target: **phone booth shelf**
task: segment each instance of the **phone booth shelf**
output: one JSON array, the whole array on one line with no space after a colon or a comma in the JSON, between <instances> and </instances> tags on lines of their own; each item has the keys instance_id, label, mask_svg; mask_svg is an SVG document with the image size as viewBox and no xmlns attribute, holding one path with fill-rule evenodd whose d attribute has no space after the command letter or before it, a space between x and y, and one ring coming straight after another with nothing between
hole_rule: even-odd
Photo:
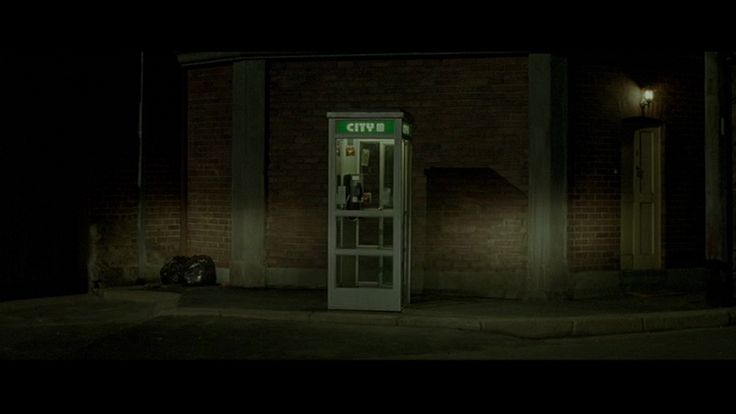
<instances>
[{"instance_id":1,"label":"phone booth shelf","mask_svg":"<svg viewBox=\"0 0 736 414\"><path fill-rule=\"evenodd\" d=\"M362 111L358 112L328 112L329 133L328 176L329 193L328 200L328 309L399 311L410 301L411 226L411 147L412 119L405 111Z\"/></svg>"}]
</instances>

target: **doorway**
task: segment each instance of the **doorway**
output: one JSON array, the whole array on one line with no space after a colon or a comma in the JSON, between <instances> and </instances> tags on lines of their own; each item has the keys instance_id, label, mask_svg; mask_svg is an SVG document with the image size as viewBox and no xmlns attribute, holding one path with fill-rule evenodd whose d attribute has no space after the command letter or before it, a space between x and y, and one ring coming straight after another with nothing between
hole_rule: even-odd
<instances>
[{"instance_id":1,"label":"doorway","mask_svg":"<svg viewBox=\"0 0 736 414\"><path fill-rule=\"evenodd\" d=\"M622 147L621 194L621 270L656 270L662 268L662 160L663 127L637 128L624 142Z\"/></svg>"}]
</instances>

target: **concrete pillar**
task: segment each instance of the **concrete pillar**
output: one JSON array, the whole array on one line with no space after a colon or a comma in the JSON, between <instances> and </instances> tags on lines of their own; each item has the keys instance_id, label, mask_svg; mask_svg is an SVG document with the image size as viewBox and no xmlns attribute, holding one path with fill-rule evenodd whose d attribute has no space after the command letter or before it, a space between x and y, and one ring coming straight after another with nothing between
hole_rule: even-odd
<instances>
[{"instance_id":1,"label":"concrete pillar","mask_svg":"<svg viewBox=\"0 0 736 414\"><path fill-rule=\"evenodd\" d=\"M731 168L732 136L730 114L730 85L726 69L725 58L722 54L714 52L705 52L705 199L706 215L705 219L706 229L706 265L708 273L707 296L709 303L713 305L727 306L733 302L732 242L733 231L732 222L732 199Z\"/></svg>"},{"instance_id":2,"label":"concrete pillar","mask_svg":"<svg viewBox=\"0 0 736 414\"><path fill-rule=\"evenodd\" d=\"M137 178L137 215L136 213L137 223L136 239L137 245L137 262L138 272L136 281L141 283L145 281L146 250L145 237L145 194L143 186L143 167L144 163L143 156L144 153L143 148L143 113L144 85L144 52L140 51L140 58L139 108L138 127L138 155Z\"/></svg>"},{"instance_id":3,"label":"concrete pillar","mask_svg":"<svg viewBox=\"0 0 736 414\"><path fill-rule=\"evenodd\" d=\"M266 286L265 275L265 215L266 103L266 66L263 60L241 61L233 63L232 166L232 228L230 274L230 284L247 287L262 287Z\"/></svg>"},{"instance_id":4,"label":"concrete pillar","mask_svg":"<svg viewBox=\"0 0 736 414\"><path fill-rule=\"evenodd\" d=\"M567 59L546 54L530 54L528 63L529 85L529 112L528 116L529 148L528 268L524 296L529 299L549 299L566 295L568 288L567 239Z\"/></svg>"},{"instance_id":5,"label":"concrete pillar","mask_svg":"<svg viewBox=\"0 0 736 414\"><path fill-rule=\"evenodd\" d=\"M732 151L731 166L732 170L731 195L731 221L731 246L733 253L731 260L732 266L732 273L736 278L736 240L735 235L736 231L736 210L733 203L733 198L736 193L736 165L733 163L736 158L736 142L733 138L733 134L736 129L736 52L732 52L729 61L730 70L729 74L731 87L730 95L731 109L731 137ZM736 302L736 286L733 290L733 297Z\"/></svg>"}]
</instances>

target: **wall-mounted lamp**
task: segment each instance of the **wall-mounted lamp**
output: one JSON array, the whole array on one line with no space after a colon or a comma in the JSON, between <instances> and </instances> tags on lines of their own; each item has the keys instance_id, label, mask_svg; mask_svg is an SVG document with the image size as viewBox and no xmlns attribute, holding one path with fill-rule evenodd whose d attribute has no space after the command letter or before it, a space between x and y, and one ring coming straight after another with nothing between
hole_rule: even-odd
<instances>
[{"instance_id":1,"label":"wall-mounted lamp","mask_svg":"<svg viewBox=\"0 0 736 414\"><path fill-rule=\"evenodd\" d=\"M640 103L641 108L642 112L642 116L644 116L644 114L645 108L649 106L653 100L654 94L653 90L649 89L644 89L642 95L642 99Z\"/></svg>"}]
</instances>

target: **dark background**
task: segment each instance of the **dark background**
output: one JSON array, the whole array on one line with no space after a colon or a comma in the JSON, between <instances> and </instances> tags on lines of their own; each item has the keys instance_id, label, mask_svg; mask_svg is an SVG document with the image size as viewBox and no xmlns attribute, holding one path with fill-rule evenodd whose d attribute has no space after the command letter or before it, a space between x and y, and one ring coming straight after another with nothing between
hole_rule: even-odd
<instances>
[{"instance_id":1,"label":"dark background","mask_svg":"<svg viewBox=\"0 0 736 414\"><path fill-rule=\"evenodd\" d=\"M3 203L2 262L0 300L82 293L87 289L86 261L91 199L105 179L125 171L136 170L138 163L138 128L141 63L140 51L132 49L101 51L70 49L58 49L51 51L12 51L4 68L8 85L5 134L1 142ZM179 121L179 68L173 51L153 50L144 53L144 144L146 152L178 151Z\"/></svg>"},{"instance_id":2,"label":"dark background","mask_svg":"<svg viewBox=\"0 0 736 414\"><path fill-rule=\"evenodd\" d=\"M0 164L1 208L0 300L79 293L86 290L86 259L90 201L105 178L137 166L140 51L146 50L145 146L154 153L179 150L181 121L180 71L174 51L216 50L291 51L315 50L328 52L520 50L585 53L594 50L695 50L734 49L727 13L709 12L701 27L693 21L703 13L688 9L684 20L674 18L663 10L649 15L645 10L605 10L609 17L578 11L532 9L522 12L497 9L492 13L460 8L440 10L435 14L413 7L383 9L383 15L400 16L397 25L370 24L360 18L371 15L345 8L304 13L293 5L284 11L253 10L245 14L224 9L215 16L201 9L187 17L173 10L108 10L91 19L88 10L72 10L66 4L62 13L47 8L44 15L34 14L32 20L13 10L7 10L8 21L0 33L3 54L2 75L5 80Z\"/></svg>"}]
</instances>

